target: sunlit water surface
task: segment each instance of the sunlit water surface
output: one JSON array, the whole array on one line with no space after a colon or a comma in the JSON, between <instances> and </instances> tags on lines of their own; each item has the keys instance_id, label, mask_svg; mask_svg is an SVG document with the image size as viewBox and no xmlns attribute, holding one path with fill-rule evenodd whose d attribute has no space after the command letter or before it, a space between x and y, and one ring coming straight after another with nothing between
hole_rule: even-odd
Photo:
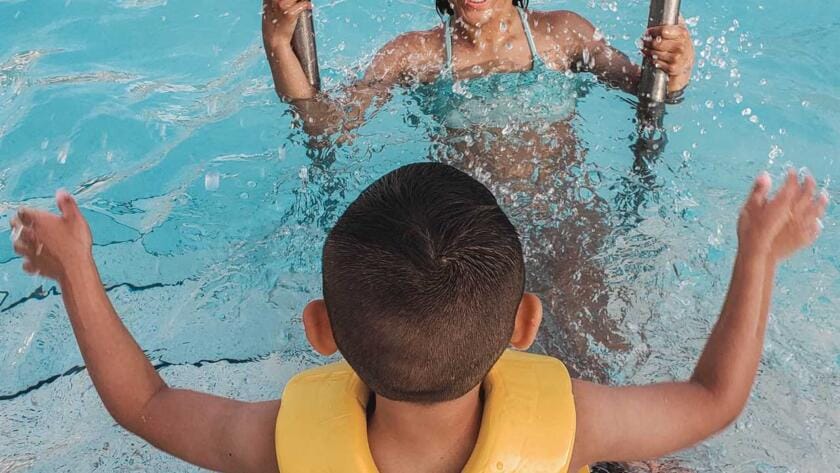
<instances>
[{"instance_id":1,"label":"sunlit water surface","mask_svg":"<svg viewBox=\"0 0 840 473\"><path fill-rule=\"evenodd\" d=\"M261 45L259 2L131 0L45 2L0 0L0 205L5 210L1 226L18 205L50 206L57 187L76 193L94 230L97 258L110 295L126 324L170 383L247 399L274 398L295 370L325 361L308 352L299 315L306 301L320 295L320 247L326 231L351 199L375 178L401 164L432 159L437 124L419 108L412 93L400 94L358 131L353 142L309 153L287 106L276 100ZM522 194L482 176L503 198L528 240L531 286L546 299L551 317L539 349L569 356L573 337L598 367L589 369L584 359L567 360L591 377L603 376L617 383L642 383L688 376L720 307L736 244L733 224L751 178L763 168L778 176L786 166L806 167L831 191L840 134L840 2L683 2L698 54L694 81L684 105L672 107L666 120L670 142L653 168L654 182L642 182L631 172L634 108L621 94L584 79L574 121L582 163L545 169L562 197ZM836 315L840 251L835 208L829 212L822 241L787 264L780 273L764 357L748 408L732 428L676 457L698 472L835 472L840 462L840 320ZM0 471L194 471L122 431L104 411L82 363L54 283L25 276L8 242L0 251ZM402 31L430 28L439 21L429 0L319 2L316 25L325 84L331 88L357 74L381 45ZM644 1L533 1L532 9L569 8L591 19L616 46L631 53L646 21ZM548 202L542 221L527 212L528 202ZM608 328L606 340L585 331ZM628 205L627 195L640 195L639 205Z\"/></svg>"}]
</instances>

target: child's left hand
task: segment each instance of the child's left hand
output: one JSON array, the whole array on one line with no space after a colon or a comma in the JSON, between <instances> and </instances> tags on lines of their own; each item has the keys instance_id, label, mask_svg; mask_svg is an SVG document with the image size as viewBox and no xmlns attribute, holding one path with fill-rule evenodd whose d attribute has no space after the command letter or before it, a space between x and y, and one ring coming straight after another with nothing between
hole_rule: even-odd
<instances>
[{"instance_id":1,"label":"child's left hand","mask_svg":"<svg viewBox=\"0 0 840 473\"><path fill-rule=\"evenodd\" d=\"M669 76L668 87L669 92L679 91L688 85L690 78L695 55L692 40L684 19L680 17L679 25L661 25L647 29L643 38L642 53L646 56L652 58L656 67L666 72Z\"/></svg>"}]
</instances>

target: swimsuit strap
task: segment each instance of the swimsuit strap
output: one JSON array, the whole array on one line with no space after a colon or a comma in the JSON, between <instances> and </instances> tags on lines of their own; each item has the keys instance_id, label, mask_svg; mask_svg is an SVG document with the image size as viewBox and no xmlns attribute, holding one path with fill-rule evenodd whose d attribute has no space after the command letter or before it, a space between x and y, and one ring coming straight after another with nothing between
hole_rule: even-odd
<instances>
[{"instance_id":1,"label":"swimsuit strap","mask_svg":"<svg viewBox=\"0 0 840 473\"><path fill-rule=\"evenodd\" d=\"M452 43L452 24L453 18L450 16L447 21L444 22L444 31L445 39L444 37L445 49L445 60L444 69L441 75L451 75L453 66Z\"/></svg>"},{"instance_id":2,"label":"swimsuit strap","mask_svg":"<svg viewBox=\"0 0 840 473\"><path fill-rule=\"evenodd\" d=\"M543 62L538 52L530 27L528 20L527 13L525 9L521 7L516 7L522 22L523 27L529 47L532 56L533 66L536 67L538 63L542 64Z\"/></svg>"}]
</instances>

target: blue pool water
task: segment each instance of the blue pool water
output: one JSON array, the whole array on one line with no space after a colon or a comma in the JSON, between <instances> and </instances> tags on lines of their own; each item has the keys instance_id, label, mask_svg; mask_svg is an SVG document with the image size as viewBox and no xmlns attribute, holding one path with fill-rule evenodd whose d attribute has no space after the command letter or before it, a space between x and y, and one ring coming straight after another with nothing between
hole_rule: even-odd
<instances>
[{"instance_id":1,"label":"blue pool water","mask_svg":"<svg viewBox=\"0 0 840 473\"><path fill-rule=\"evenodd\" d=\"M308 299L320 296L319 259L323 235L349 200L379 175L400 165L441 156L440 128L411 92L399 94L347 142L310 152L287 107L275 98L261 45L259 1L69 0L62 2L0 0L0 203L3 228L16 206L50 206L57 187L76 193L91 222L103 278L124 321L171 384L249 399L273 398L296 369L325 361L308 352L298 315ZM733 223L752 176L765 168L777 176L788 165L809 169L832 191L840 129L840 2L684 2L684 11L696 41L698 61L690 94L667 118L670 140L650 182L643 183L630 172L634 108L622 95L583 78L573 122L578 159L521 157L535 164L551 185L520 185L480 159L466 165L499 193L522 229L528 248L531 287L545 299L550 319L538 349L565 356L585 376L620 383L642 383L688 376L720 307L736 243ZM698 472L835 472L840 462L840 324L836 314L840 289L840 249L835 206L828 214L823 239L781 269L761 370L747 410L730 430L675 457ZM0 471L195 471L123 432L104 411L82 363L55 285L25 276L8 243L0 246ZM331 88L359 72L381 45L402 31L432 27L438 20L430 0L331 0L318 3L317 30L325 83ZM645 1L533 1L532 9L569 8L591 19L620 49L633 53L647 15ZM642 196L638 205L627 205L629 194Z\"/></svg>"}]
</instances>

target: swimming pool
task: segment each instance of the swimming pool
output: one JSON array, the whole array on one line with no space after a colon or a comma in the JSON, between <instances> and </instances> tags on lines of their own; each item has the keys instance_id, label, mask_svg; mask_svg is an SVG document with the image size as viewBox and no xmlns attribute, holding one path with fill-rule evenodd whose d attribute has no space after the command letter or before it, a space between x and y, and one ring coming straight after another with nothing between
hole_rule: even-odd
<instances>
[{"instance_id":1,"label":"swimming pool","mask_svg":"<svg viewBox=\"0 0 840 473\"><path fill-rule=\"evenodd\" d=\"M161 0L68 1L46 8L42 1L0 0L0 203L6 212L0 223L5 229L9 211L19 205L50 206L55 188L64 187L78 195L94 228L97 258L110 293L125 322L171 384L256 400L276 396L295 369L323 361L308 351L298 315L307 300L320 294L319 259L323 234L350 199L381 173L438 152L429 137L437 128L409 93L395 98L360 129L354 142L309 152L286 107L275 98L259 35L259 3ZM684 10L698 45L695 79L685 104L669 109L669 142L651 183L640 183L630 174L633 108L620 94L590 83L577 105L574 126L584 159L554 174L558 197L532 196L498 186L525 235L557 235L550 245L530 244L531 283L557 318L572 313L584 328L598 310L608 315L611 336L581 338L601 373L615 382L646 382L688 375L722 303L735 246L734 217L752 176L764 168L778 175L787 164L810 169L830 189L840 136L840 59L830 54L840 41L840 3L801 2L791 14L790 2L771 0L725 4L685 1ZM677 457L697 471L767 472L834 471L840 463L840 323L836 316L840 254L835 209L831 207L822 240L781 270L761 371L747 410L729 431ZM194 471L123 432L104 411L84 369L54 285L24 276L8 244L0 247L0 471ZM322 71L328 88L356 72L385 41L402 31L429 27L438 20L430 1L334 0L321 4L317 14ZM632 51L647 14L645 1L533 1L532 8L570 8L591 19L622 51ZM544 350L563 352L562 328L555 327L541 340ZM549 221L535 219L523 208L548 201ZM643 189L641 205L624 206L627 189ZM599 284L581 288L588 275ZM582 250L562 252L556 244Z\"/></svg>"}]
</instances>

